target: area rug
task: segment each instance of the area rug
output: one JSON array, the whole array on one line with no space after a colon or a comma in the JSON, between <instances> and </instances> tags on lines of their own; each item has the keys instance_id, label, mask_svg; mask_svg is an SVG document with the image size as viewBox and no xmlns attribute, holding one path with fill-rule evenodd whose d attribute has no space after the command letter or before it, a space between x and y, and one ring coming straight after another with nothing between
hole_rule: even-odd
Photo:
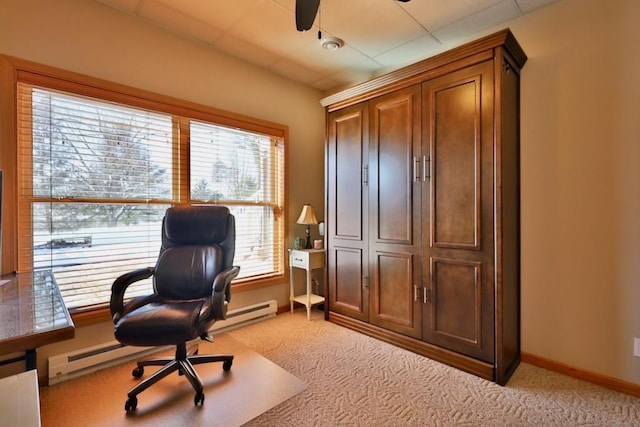
<instances>
[{"instance_id":1,"label":"area rug","mask_svg":"<svg viewBox=\"0 0 640 427\"><path fill-rule=\"evenodd\" d=\"M130 373L135 366L133 361L40 390L42 426L164 426L221 426L230 427L242 425L306 389L307 384L226 334L217 335L213 344L201 342L199 353L234 353L233 366L229 372L224 372L220 363L198 365L196 369L204 383L205 402L202 406L194 406L194 391L184 377L173 374L147 389L139 395L137 409L129 414L125 412L124 407L128 390L138 382ZM157 368L147 366L145 376Z\"/></svg>"}]
</instances>

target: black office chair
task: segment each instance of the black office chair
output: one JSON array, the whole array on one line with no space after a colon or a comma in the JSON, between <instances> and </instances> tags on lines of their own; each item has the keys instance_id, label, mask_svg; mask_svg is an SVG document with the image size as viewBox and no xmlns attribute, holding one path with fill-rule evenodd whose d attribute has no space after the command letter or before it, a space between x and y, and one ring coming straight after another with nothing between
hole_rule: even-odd
<instances>
[{"instance_id":1,"label":"black office chair","mask_svg":"<svg viewBox=\"0 0 640 427\"><path fill-rule=\"evenodd\" d=\"M196 392L194 401L196 406L204 403L203 383L192 365L211 362L223 362L223 371L230 371L234 355L198 355L196 350L189 355L187 351L187 342L199 337L207 341L212 341L208 331L215 321L225 319L230 295L230 282L239 274L239 267L232 265L235 251L235 220L226 207L218 206L190 206L168 208L162 226L162 245L156 266L135 270L119 277L113 282L110 308L115 328L115 337L122 344L136 346L157 346L176 345L175 358L142 360L138 362L131 375L138 379L144 374L144 366L163 366L129 391L125 407L126 412L135 410L137 406L137 395L176 370L187 378ZM124 301L125 290L131 283L153 276L153 294Z\"/></svg>"}]
</instances>

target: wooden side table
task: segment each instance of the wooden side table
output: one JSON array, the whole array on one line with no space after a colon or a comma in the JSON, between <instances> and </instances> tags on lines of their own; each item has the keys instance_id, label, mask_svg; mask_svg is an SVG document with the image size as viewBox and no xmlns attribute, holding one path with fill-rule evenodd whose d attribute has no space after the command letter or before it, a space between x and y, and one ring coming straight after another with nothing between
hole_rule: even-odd
<instances>
[{"instance_id":1,"label":"wooden side table","mask_svg":"<svg viewBox=\"0 0 640 427\"><path fill-rule=\"evenodd\" d=\"M292 249L290 252L289 267L290 265L290 310L293 314L294 302L302 303L306 308L307 312L307 319L310 320L311 306L321 303L325 301L324 297L313 293L311 289L312 279L312 270L317 269L323 269L325 266L325 249L308 249L300 250ZM296 296L294 294L294 280L293 269L298 268L306 270L306 293Z\"/></svg>"}]
</instances>

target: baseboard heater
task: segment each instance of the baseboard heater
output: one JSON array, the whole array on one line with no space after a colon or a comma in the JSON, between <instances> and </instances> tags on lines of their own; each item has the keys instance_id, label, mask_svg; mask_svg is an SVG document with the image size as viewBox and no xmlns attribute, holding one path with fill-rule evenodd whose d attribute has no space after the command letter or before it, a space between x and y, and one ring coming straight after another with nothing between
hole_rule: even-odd
<instances>
[{"instance_id":1,"label":"baseboard heater","mask_svg":"<svg viewBox=\"0 0 640 427\"><path fill-rule=\"evenodd\" d=\"M48 383L52 385L102 369L169 348L171 347L140 347L126 346L114 340L109 342L63 354L53 356L48 358ZM277 300L272 300L228 311L226 320L215 323L210 331L213 335L270 318L275 317L277 310Z\"/></svg>"}]
</instances>

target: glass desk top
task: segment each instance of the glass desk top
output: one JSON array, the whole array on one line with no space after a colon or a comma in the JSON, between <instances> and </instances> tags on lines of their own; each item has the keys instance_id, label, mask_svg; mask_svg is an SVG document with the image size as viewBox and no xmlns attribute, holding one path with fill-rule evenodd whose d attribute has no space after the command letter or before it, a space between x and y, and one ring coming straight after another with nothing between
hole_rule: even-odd
<instances>
[{"instance_id":1,"label":"glass desk top","mask_svg":"<svg viewBox=\"0 0 640 427\"><path fill-rule=\"evenodd\" d=\"M33 351L40 346L74 337L74 324L62 298L54 277L50 271L44 270L31 273L10 274L0 276L0 354L6 354L23 351Z\"/></svg>"}]
</instances>

